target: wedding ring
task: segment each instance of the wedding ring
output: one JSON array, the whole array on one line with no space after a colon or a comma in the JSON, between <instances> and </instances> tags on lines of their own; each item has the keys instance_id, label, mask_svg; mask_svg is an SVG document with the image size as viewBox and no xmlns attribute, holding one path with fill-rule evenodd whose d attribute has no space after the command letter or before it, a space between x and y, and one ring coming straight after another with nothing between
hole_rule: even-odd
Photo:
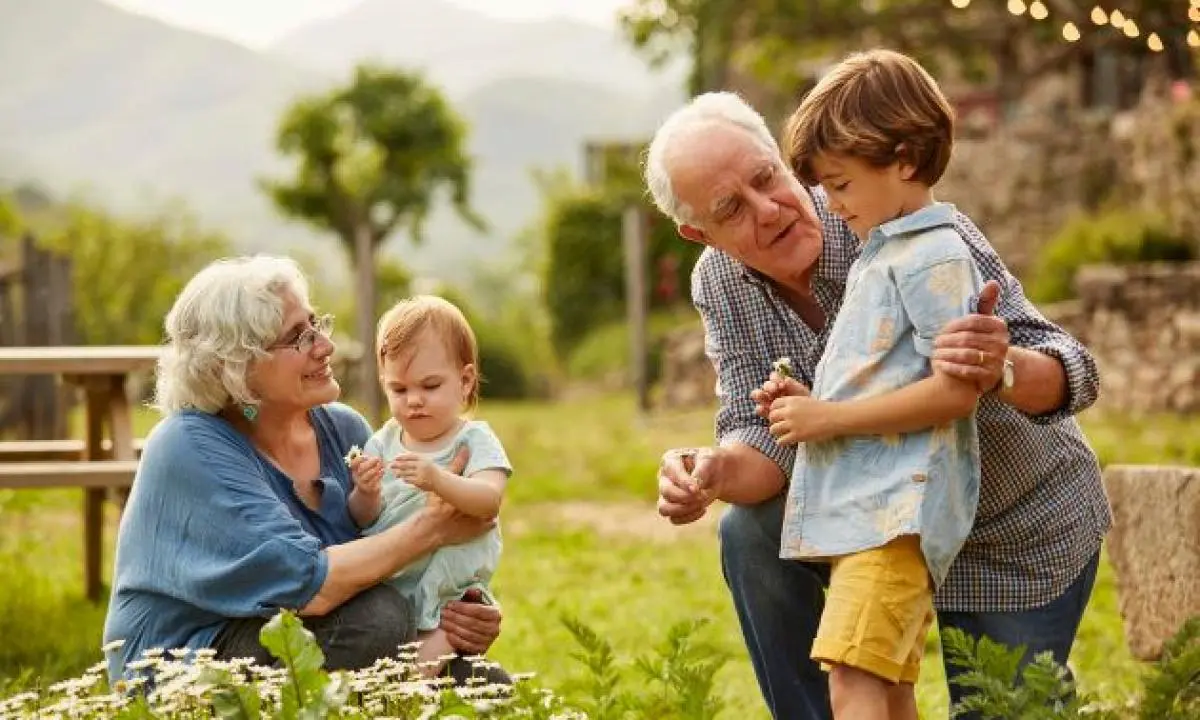
<instances>
[{"instance_id":1,"label":"wedding ring","mask_svg":"<svg viewBox=\"0 0 1200 720\"><path fill-rule=\"evenodd\" d=\"M979 359L978 364L981 366L985 364L986 358L984 351L978 349L978 353Z\"/></svg>"}]
</instances>

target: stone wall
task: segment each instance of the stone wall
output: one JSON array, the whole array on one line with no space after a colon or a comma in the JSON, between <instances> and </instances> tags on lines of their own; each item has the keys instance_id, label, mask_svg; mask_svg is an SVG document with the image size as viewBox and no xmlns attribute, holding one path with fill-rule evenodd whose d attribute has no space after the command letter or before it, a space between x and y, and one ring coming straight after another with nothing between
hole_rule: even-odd
<instances>
[{"instance_id":1,"label":"stone wall","mask_svg":"<svg viewBox=\"0 0 1200 720\"><path fill-rule=\"evenodd\" d=\"M1081 340L1093 352L1101 377L1101 396L1096 406L1123 412L1139 414L1150 412L1200 413L1200 263L1162 263L1124 266L1091 266L1082 268L1075 279L1079 299L1044 307L1045 314Z\"/></svg>"},{"instance_id":2,"label":"stone wall","mask_svg":"<svg viewBox=\"0 0 1200 720\"><path fill-rule=\"evenodd\" d=\"M1114 525L1106 539L1106 548L1116 576L1120 608L1127 642L1133 656L1143 660L1157 660L1161 655L1164 642L1172 637L1187 619L1200 614L1200 472L1199 468L1113 465L1104 470L1104 485L1113 511Z\"/></svg>"},{"instance_id":3,"label":"stone wall","mask_svg":"<svg viewBox=\"0 0 1200 720\"><path fill-rule=\"evenodd\" d=\"M1173 231L1200 240L1200 155L1200 99L1175 103L1151 88L1143 102L1132 110L1115 114L1081 109L1075 96L1077 83L1068 75L1047 78L1023 100L1017 115L984 139L958 139L951 163L934 192L938 199L952 202L974 219L1018 278L1024 276L1041 250L1073 215L1093 212L1114 201L1162 214Z\"/></svg>"}]
</instances>

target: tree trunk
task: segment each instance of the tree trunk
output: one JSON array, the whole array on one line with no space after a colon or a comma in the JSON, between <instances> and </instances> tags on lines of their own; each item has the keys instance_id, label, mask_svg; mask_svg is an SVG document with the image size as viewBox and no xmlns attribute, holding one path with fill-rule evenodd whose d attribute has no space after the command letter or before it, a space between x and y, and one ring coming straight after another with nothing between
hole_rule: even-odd
<instances>
[{"instance_id":1,"label":"tree trunk","mask_svg":"<svg viewBox=\"0 0 1200 720\"><path fill-rule=\"evenodd\" d=\"M374 427L381 421L381 399L375 351L375 328L376 282L374 267L374 248L369 223L362 222L355 229L355 252L356 266L355 271L357 291L357 334L362 349L357 365L361 410Z\"/></svg>"}]
</instances>

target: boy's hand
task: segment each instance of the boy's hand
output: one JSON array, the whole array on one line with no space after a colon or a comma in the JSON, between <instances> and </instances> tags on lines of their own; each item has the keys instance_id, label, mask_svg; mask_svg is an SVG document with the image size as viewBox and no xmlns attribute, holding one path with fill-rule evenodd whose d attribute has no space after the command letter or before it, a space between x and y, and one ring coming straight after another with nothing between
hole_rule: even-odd
<instances>
[{"instance_id":1,"label":"boy's hand","mask_svg":"<svg viewBox=\"0 0 1200 720\"><path fill-rule=\"evenodd\" d=\"M780 445L792 445L802 442L817 442L834 439L837 435L831 422L832 403L811 398L806 394L776 398L771 404L768 415L770 423L770 433Z\"/></svg>"},{"instance_id":2,"label":"boy's hand","mask_svg":"<svg viewBox=\"0 0 1200 720\"><path fill-rule=\"evenodd\" d=\"M809 395L809 388L793 377L785 377L776 372L772 372L768 380L764 382L760 388L752 391L750 397L755 404L755 413L761 417L768 418L772 404L778 399L784 397Z\"/></svg>"},{"instance_id":3,"label":"boy's hand","mask_svg":"<svg viewBox=\"0 0 1200 720\"><path fill-rule=\"evenodd\" d=\"M439 468L434 464L424 457L413 453L406 453L398 456L392 461L391 468L397 477L423 490L436 493L441 475Z\"/></svg>"},{"instance_id":4,"label":"boy's hand","mask_svg":"<svg viewBox=\"0 0 1200 720\"><path fill-rule=\"evenodd\" d=\"M381 481L384 469L382 458L360 454L350 459L349 464L355 489L364 495L370 497L378 496L381 491Z\"/></svg>"}]
</instances>

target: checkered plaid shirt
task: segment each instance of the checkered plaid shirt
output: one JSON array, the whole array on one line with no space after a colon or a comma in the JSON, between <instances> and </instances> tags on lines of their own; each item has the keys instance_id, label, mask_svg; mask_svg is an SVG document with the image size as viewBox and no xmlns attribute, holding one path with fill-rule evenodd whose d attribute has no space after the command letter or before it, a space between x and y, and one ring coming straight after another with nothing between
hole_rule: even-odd
<instances>
[{"instance_id":1,"label":"checkered plaid shirt","mask_svg":"<svg viewBox=\"0 0 1200 720\"><path fill-rule=\"evenodd\" d=\"M1009 273L984 236L967 216L956 212L955 227L969 247L984 279L997 279L1004 291L996 314L1007 321L1012 344L1056 357L1066 369L1069 397L1060 411L1038 416L1027 415L989 395L980 400L977 413L982 469L981 493L974 528L935 599L940 610L976 612L1014 611L1041 606L1062 594L1097 551L1112 519L1096 458L1072 415L1090 406L1098 395L1099 377L1093 359L1084 346L1048 320L1026 299L1019 281ZM809 189L823 226L824 246L813 281L814 294L829 320L820 333L809 328L763 277L725 254L707 248L693 268L692 299L704 322L706 353L716 369L719 406L715 424L718 443L742 442L777 462L785 477L790 477L796 450L775 444L765 421L757 416L748 395L769 376L772 360L789 356L796 376L810 386L834 317L839 311L848 272L860 249L853 232L830 212L821 188Z\"/></svg>"}]
</instances>

